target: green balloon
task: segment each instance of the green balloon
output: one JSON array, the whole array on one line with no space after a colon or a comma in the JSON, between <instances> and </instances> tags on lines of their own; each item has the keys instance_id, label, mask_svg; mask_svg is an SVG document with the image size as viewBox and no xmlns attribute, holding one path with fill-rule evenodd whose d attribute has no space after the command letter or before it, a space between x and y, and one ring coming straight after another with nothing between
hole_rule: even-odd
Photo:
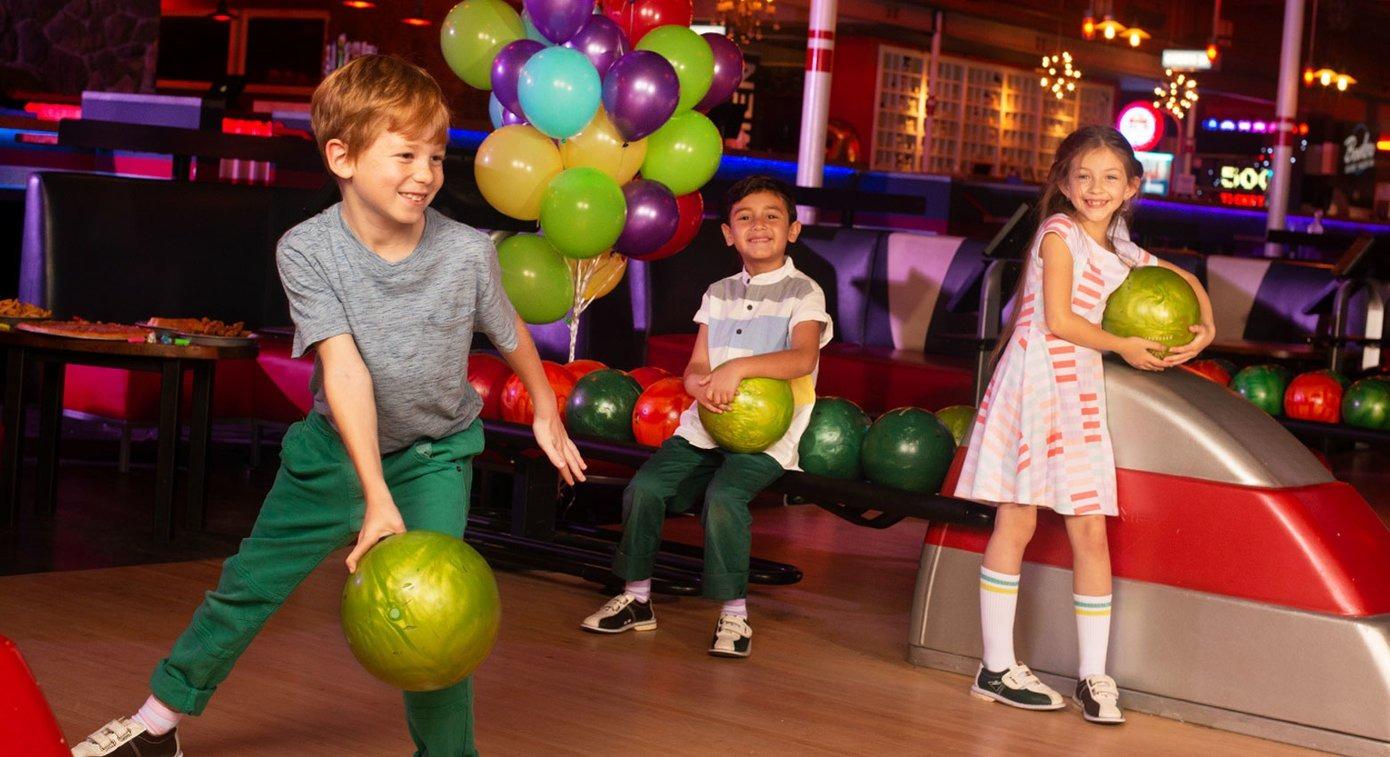
<instances>
[{"instance_id":1,"label":"green balloon","mask_svg":"<svg viewBox=\"0 0 1390 757\"><path fill-rule=\"evenodd\" d=\"M503 287L513 305L524 321L531 324L551 323L563 317L573 305L574 291L568 267L563 258L545 238L535 235L514 235L501 242L497 248Z\"/></svg>"},{"instance_id":2,"label":"green balloon","mask_svg":"<svg viewBox=\"0 0 1390 757\"><path fill-rule=\"evenodd\" d=\"M491 90L491 67L498 50L506 44L524 37L525 31L519 14L503 0L464 0L451 9L441 27L441 49L447 64L464 82L477 89Z\"/></svg>"},{"instance_id":3,"label":"green balloon","mask_svg":"<svg viewBox=\"0 0 1390 757\"><path fill-rule=\"evenodd\" d=\"M656 52L668 60L675 69L679 83L679 98L676 112L687 111L699 104L710 88L714 72L714 57L709 42L686 26L666 25L657 28L643 36L635 49Z\"/></svg>"},{"instance_id":4,"label":"green balloon","mask_svg":"<svg viewBox=\"0 0 1390 757\"><path fill-rule=\"evenodd\" d=\"M611 249L626 224L626 201L622 190L612 178L599 169L591 167L577 167L563 171L550 182L543 194L539 219L541 228L549 242L562 254L572 258L591 258Z\"/></svg>"},{"instance_id":5,"label":"green balloon","mask_svg":"<svg viewBox=\"0 0 1390 757\"><path fill-rule=\"evenodd\" d=\"M703 114L693 111L677 112L659 129L647 138L647 151L641 171L643 177L663 184L678 197L696 191L713 177L718 168L724 143L716 126Z\"/></svg>"}]
</instances>

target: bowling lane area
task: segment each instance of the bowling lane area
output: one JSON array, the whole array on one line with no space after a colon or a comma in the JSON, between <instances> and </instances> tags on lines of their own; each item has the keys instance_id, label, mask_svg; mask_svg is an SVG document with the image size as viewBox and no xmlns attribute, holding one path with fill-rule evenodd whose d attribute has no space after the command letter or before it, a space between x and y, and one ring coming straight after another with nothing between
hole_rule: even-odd
<instances>
[{"instance_id":1,"label":"bowling lane area","mask_svg":"<svg viewBox=\"0 0 1390 757\"><path fill-rule=\"evenodd\" d=\"M583 634L577 623L604 599L590 583L554 574L497 571L504 617L497 647L476 675L478 742L485 754L640 754L705 755L724 752L768 755L957 753L990 754L1120 753L1310 755L1311 751L1135 713L1123 729L1102 729L1084 723L1075 710L1042 714L1014 711L967 697L967 677L911 665L904 660L904 639L925 524L908 522L886 530L850 529L830 514L808 506L759 509L753 542L759 555L798 563L807 575L797 586L755 588L749 598L757 619L757 654L745 661L715 661L704 653L716 608L702 599L657 597L658 631L610 638ZM253 757L402 754L409 751L399 694L373 679L352 659L339 627L338 604L345 572L340 551L316 570L256 639L206 713L180 727L201 755ZM218 574L219 559L0 577L0 612L8 634L24 652L70 742L143 698L149 671ZM681 541L699 543L698 521L678 517L666 532Z\"/></svg>"}]
</instances>

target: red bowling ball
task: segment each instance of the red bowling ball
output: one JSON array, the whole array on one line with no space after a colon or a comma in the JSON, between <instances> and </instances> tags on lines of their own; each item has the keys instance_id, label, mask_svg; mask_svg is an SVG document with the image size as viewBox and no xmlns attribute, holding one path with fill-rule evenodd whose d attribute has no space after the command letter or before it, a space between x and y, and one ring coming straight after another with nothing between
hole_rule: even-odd
<instances>
[{"instance_id":1,"label":"red bowling ball","mask_svg":"<svg viewBox=\"0 0 1390 757\"><path fill-rule=\"evenodd\" d=\"M564 365L565 369L569 372L576 382L590 373L608 368L608 366L600 361L587 359L576 359Z\"/></svg>"},{"instance_id":2,"label":"red bowling ball","mask_svg":"<svg viewBox=\"0 0 1390 757\"><path fill-rule=\"evenodd\" d=\"M505 361L489 353L475 352L470 354L468 365L468 381L484 403L480 414L484 420L502 420L502 397L504 386L513 373Z\"/></svg>"},{"instance_id":3,"label":"red bowling ball","mask_svg":"<svg viewBox=\"0 0 1390 757\"><path fill-rule=\"evenodd\" d=\"M634 408L632 420L632 428L635 440L640 444L656 447L672 436L678 426L680 415L696 401L685 391L683 381L675 377L668 377L653 382L640 396Z\"/></svg>"},{"instance_id":4,"label":"red bowling ball","mask_svg":"<svg viewBox=\"0 0 1390 757\"><path fill-rule=\"evenodd\" d=\"M1303 373L1293 379L1286 390L1284 397L1284 413L1288 418L1333 424L1341 422L1341 407L1343 396L1343 383L1338 376L1328 370Z\"/></svg>"},{"instance_id":5,"label":"red bowling ball","mask_svg":"<svg viewBox=\"0 0 1390 757\"><path fill-rule=\"evenodd\" d=\"M534 420L534 406L531 398L521 381L519 376L513 375L506 383L502 393L501 404L502 419L509 422L530 425ZM575 384L574 378L564 366L550 361L542 361L546 376L556 396L557 407L563 418L567 400Z\"/></svg>"},{"instance_id":6,"label":"red bowling ball","mask_svg":"<svg viewBox=\"0 0 1390 757\"><path fill-rule=\"evenodd\" d=\"M673 375L664 369L652 366L644 366L632 370L627 373L645 390L658 381Z\"/></svg>"}]
</instances>

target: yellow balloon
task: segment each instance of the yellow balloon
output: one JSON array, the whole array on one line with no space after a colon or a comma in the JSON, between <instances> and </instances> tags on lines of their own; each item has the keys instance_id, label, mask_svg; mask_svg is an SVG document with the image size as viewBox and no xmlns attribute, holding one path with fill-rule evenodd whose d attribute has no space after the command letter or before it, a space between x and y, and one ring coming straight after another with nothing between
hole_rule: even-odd
<instances>
[{"instance_id":1,"label":"yellow balloon","mask_svg":"<svg viewBox=\"0 0 1390 757\"><path fill-rule=\"evenodd\" d=\"M539 218L542 196L546 187L564 168L560 153L553 141L531 126L514 125L504 127L491 133L478 148L474 164L476 181L485 199L496 209L506 215L522 220L535 220Z\"/></svg>"},{"instance_id":2,"label":"yellow balloon","mask_svg":"<svg viewBox=\"0 0 1390 757\"><path fill-rule=\"evenodd\" d=\"M565 258L571 272L571 279L577 286L580 276L587 272L589 278L582 295L583 299L591 301L601 298L611 292L623 278L627 265L627 258L619 253L608 251L593 258L585 259Z\"/></svg>"},{"instance_id":3,"label":"yellow balloon","mask_svg":"<svg viewBox=\"0 0 1390 757\"><path fill-rule=\"evenodd\" d=\"M645 139L629 143L624 141L601 105L591 122L578 134L563 141L559 149L566 169L584 166L596 168L613 178L620 186L631 180L639 170L646 155L647 145Z\"/></svg>"}]
</instances>

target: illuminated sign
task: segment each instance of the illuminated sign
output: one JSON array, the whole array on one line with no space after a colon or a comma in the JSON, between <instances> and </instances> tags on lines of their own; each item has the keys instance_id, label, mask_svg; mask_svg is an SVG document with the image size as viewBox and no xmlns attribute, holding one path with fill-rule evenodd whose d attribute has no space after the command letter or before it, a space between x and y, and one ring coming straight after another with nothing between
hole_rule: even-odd
<instances>
[{"instance_id":1,"label":"illuminated sign","mask_svg":"<svg viewBox=\"0 0 1390 757\"><path fill-rule=\"evenodd\" d=\"M1221 165L1219 171L1216 185L1222 189L1262 193L1267 191L1272 170L1268 168L1260 168L1249 166Z\"/></svg>"},{"instance_id":2,"label":"illuminated sign","mask_svg":"<svg viewBox=\"0 0 1390 757\"><path fill-rule=\"evenodd\" d=\"M1192 50L1182 49L1164 49L1161 55L1161 61L1162 67L1179 71L1203 71L1212 69L1212 58L1208 56L1207 49Z\"/></svg>"},{"instance_id":3,"label":"illuminated sign","mask_svg":"<svg viewBox=\"0 0 1390 757\"><path fill-rule=\"evenodd\" d=\"M1147 151L1156 146L1162 138L1164 130L1163 118L1157 110L1147 102L1137 101L1129 104L1122 109L1117 119L1116 127L1136 151Z\"/></svg>"},{"instance_id":4,"label":"illuminated sign","mask_svg":"<svg viewBox=\"0 0 1390 757\"><path fill-rule=\"evenodd\" d=\"M1348 175L1358 175L1374 167L1376 147L1376 142L1371 138L1368 128L1362 124L1357 126L1353 133L1343 140L1343 172Z\"/></svg>"},{"instance_id":5,"label":"illuminated sign","mask_svg":"<svg viewBox=\"0 0 1390 757\"><path fill-rule=\"evenodd\" d=\"M1264 194L1249 194L1229 192L1220 192L1218 195L1219 200L1222 204L1240 207L1257 208L1261 208L1265 207L1266 199Z\"/></svg>"},{"instance_id":6,"label":"illuminated sign","mask_svg":"<svg viewBox=\"0 0 1390 757\"><path fill-rule=\"evenodd\" d=\"M1144 168L1143 180L1141 190L1144 194L1167 195L1172 171L1173 154L1168 153L1162 153L1138 151L1136 157Z\"/></svg>"}]
</instances>

